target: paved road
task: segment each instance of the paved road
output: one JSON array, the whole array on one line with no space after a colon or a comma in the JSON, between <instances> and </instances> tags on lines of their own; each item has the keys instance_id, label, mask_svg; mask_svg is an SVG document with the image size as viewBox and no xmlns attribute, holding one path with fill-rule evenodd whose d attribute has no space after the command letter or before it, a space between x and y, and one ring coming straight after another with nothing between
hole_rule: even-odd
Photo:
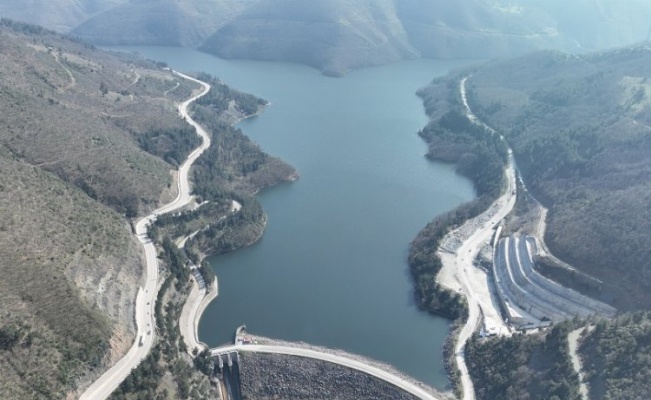
<instances>
[{"instance_id":1,"label":"paved road","mask_svg":"<svg viewBox=\"0 0 651 400\"><path fill-rule=\"evenodd\" d=\"M179 322L182 337L190 354L195 348L201 351L208 349L207 345L199 340L198 331L198 327L199 321L203 312L210 302L216 298L218 294L218 290L217 277L211 285L211 289L209 293L206 289L204 284L210 284L209 281L199 286L199 282L195 279L190 293L182 310ZM196 231L191 234L178 240L177 243L178 248L182 249L187 241L201 231ZM230 210L231 214L239 212L243 206L237 201L232 199L232 204ZM224 215L220 220L226 217Z\"/></svg>"},{"instance_id":2,"label":"paved road","mask_svg":"<svg viewBox=\"0 0 651 400\"><path fill-rule=\"evenodd\" d=\"M210 147L210 139L206 131L190 118L187 111L189 105L196 100L209 92L210 88L208 84L175 71L174 74L202 85L202 90L196 95L177 106L180 114L189 124L195 127L197 133L202 139L202 144L191 153L179 169L178 178L178 194L175 200L149 214L136 223L136 235L144 248L146 263L146 280L144 288L140 288L136 297L135 316L137 331L136 340L125 356L99 378L81 395L80 400L102 400L107 398L142 360L147 356L153 344L155 336L155 328L154 305L157 297L158 269L157 253L154 244L147 238L147 227L159 215L171 212L188 204L191 198L188 177L190 167L206 148Z\"/></svg>"},{"instance_id":3,"label":"paved road","mask_svg":"<svg viewBox=\"0 0 651 400\"><path fill-rule=\"evenodd\" d=\"M321 352L316 350L297 347L266 345L247 344L243 345L235 345L211 349L213 355L231 352L253 352L291 355L320 360L340 365L366 373L392 384L417 397L424 400L441 400L439 398L422 386L374 366L369 365L363 362L335 354Z\"/></svg>"},{"instance_id":4,"label":"paved road","mask_svg":"<svg viewBox=\"0 0 651 400\"><path fill-rule=\"evenodd\" d=\"M197 313L206 295L206 287L201 287L195 280L192 284L192 288L182 310L179 320L179 326L182 338L186 345L188 354L192 354L194 349L201 351L207 347L199 341L195 324Z\"/></svg>"},{"instance_id":5,"label":"paved road","mask_svg":"<svg viewBox=\"0 0 651 400\"><path fill-rule=\"evenodd\" d=\"M465 350L466 342L476 330L480 322L481 312L480 304L472 289L470 282L469 272L473 267L472 262L483 244L489 241L493 233L493 229L514 207L516 198L515 165L511 151L509 148L509 161L505 173L508 181L508 185L503 194L496 202L499 206L499 210L483 225L461 245L457 252L456 261L463 293L466 295L469 309L469 316L459 335L455 349L455 356L460 375L465 400L475 400L474 386L465 362ZM467 101L465 85L468 78L463 78L460 83L460 91L467 117L474 123L482 125L495 134L494 130L480 122L471 111Z\"/></svg>"}]
</instances>

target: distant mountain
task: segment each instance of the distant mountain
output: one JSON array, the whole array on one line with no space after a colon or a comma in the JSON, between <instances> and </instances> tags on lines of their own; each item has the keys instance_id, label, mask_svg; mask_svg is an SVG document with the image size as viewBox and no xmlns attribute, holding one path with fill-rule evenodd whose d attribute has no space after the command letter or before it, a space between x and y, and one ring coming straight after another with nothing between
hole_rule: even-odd
<instances>
[{"instance_id":1,"label":"distant mountain","mask_svg":"<svg viewBox=\"0 0 651 400\"><path fill-rule=\"evenodd\" d=\"M232 20L242 11L256 1L212 0L193 0L189 1L167 0L134 0L111 8L102 13L96 14L74 28L70 33L85 40L98 44L136 44L186 46L194 47L199 45L223 25Z\"/></svg>"},{"instance_id":2,"label":"distant mountain","mask_svg":"<svg viewBox=\"0 0 651 400\"><path fill-rule=\"evenodd\" d=\"M35 24L61 32L68 32L94 15L127 2L130 0L22 0L18 1L10 0L2 0L0 3L0 17L23 21Z\"/></svg>"},{"instance_id":3,"label":"distant mountain","mask_svg":"<svg viewBox=\"0 0 651 400\"><path fill-rule=\"evenodd\" d=\"M633 0L622 2L611 0L578 0L569 2L558 0L535 1L527 0L504 2L489 2L482 0L466 0L462 1L448 0L431 1L423 0L395 0L399 17L408 33L411 42L424 57L445 58L471 57L488 58L513 56L540 49L553 49L573 52L594 50L625 45L645 40L650 27L651 3L641 0Z\"/></svg>"},{"instance_id":4,"label":"distant mountain","mask_svg":"<svg viewBox=\"0 0 651 400\"><path fill-rule=\"evenodd\" d=\"M0 15L42 25L63 32L70 32L93 43L112 44L176 45L197 47L223 57L292 61L308 64L332 74L342 73L350 69L421 56L435 58L503 58L541 49L553 49L572 52L581 52L625 45L645 40L651 27L651 2L644 0L576 0L569 2L562 0L498 0L492 1L476 0L238 0L29 0L18 3L12 0L0 0Z\"/></svg>"},{"instance_id":5,"label":"distant mountain","mask_svg":"<svg viewBox=\"0 0 651 400\"><path fill-rule=\"evenodd\" d=\"M353 68L386 63L417 56L398 17L393 0L360 1L340 0L264 0L220 29L202 45L201 49L228 58L245 58L292 61L310 65L323 69L326 73L336 75Z\"/></svg>"},{"instance_id":6,"label":"distant mountain","mask_svg":"<svg viewBox=\"0 0 651 400\"><path fill-rule=\"evenodd\" d=\"M541 10L531 2L531 6L501 6L481 0L466 0L461 2L452 0L429 1L417 0L396 1L400 18L408 32L411 42L424 57L445 58L486 58L501 57L523 53L542 48L567 48L567 40L558 30L554 18Z\"/></svg>"}]
</instances>

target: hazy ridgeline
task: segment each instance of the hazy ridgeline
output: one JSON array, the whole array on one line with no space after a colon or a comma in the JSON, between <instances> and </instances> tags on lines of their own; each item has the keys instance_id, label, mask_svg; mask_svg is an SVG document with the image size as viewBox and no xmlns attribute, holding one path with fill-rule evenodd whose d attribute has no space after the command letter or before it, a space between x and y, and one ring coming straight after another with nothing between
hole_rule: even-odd
<instances>
[{"instance_id":1,"label":"hazy ridgeline","mask_svg":"<svg viewBox=\"0 0 651 400\"><path fill-rule=\"evenodd\" d=\"M614 0L577 0L569 2L563 0L491 2L476 0L220 0L213 1L195 0L104 0L43 0L20 4L13 1L0 1L0 15L39 24L63 32L69 32L93 43L101 44L175 45L197 47L223 57L291 61L312 65L329 74L341 74L353 68L386 63L419 56L437 58L480 58L507 57L539 49L553 49L575 52L582 52L640 42L647 38L651 3L643 0L618 1Z\"/></svg>"}]
</instances>

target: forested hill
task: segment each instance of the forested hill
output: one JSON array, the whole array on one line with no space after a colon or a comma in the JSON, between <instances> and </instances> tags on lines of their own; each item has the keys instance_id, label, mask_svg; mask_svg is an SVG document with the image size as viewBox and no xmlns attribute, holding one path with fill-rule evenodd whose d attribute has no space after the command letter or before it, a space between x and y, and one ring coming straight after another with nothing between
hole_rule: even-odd
<instances>
[{"instance_id":1,"label":"forested hill","mask_svg":"<svg viewBox=\"0 0 651 400\"><path fill-rule=\"evenodd\" d=\"M450 102L440 95L450 88L457 90L460 77L468 74L468 97L473 110L509 140L526 183L538 199L550 209L546 242L555 255L604 281L607 299L621 309L651 308L651 180L651 85L649 81L650 50L647 45L579 56L573 56L556 52L542 52L509 61L491 62L476 69L435 82L423 92L430 115L434 116Z\"/></svg>"},{"instance_id":2,"label":"forested hill","mask_svg":"<svg viewBox=\"0 0 651 400\"><path fill-rule=\"evenodd\" d=\"M134 340L134 304L137 289L142 285L142 248L133 235L131 222L177 196L173 171L200 142L194 130L178 115L177 104L199 90L199 85L177 76L161 64L129 55L109 53L41 27L2 19L0 25L0 220L0 399L71 399L128 351ZM226 251L249 243L260 235L265 217L250 193L292 176L292 168L263 152L230 123L258 111L265 101L234 91L212 77L213 90L199 112L212 124L206 128L219 148L209 150L201 160L206 176L216 179L199 179L196 171L194 183L210 206L202 208L200 229L220 218L237 198L243 206L241 212L222 223L229 230L213 228L210 233L229 245ZM161 277L169 276L169 263L161 261ZM185 274L178 287L189 291L187 270ZM204 240L206 248L214 244L209 239ZM221 206L222 215L213 212Z\"/></svg>"},{"instance_id":3,"label":"forested hill","mask_svg":"<svg viewBox=\"0 0 651 400\"><path fill-rule=\"evenodd\" d=\"M621 315L612 320L582 321L566 321L545 332L484 339L475 336L470 340L466 351L469 369L472 377L477 398L481 400L506 399L557 400L578 400L583 398L580 394L580 379L573 366L571 357L575 356L581 363L581 370L590 400L621 399L649 399L651 395L649 380L651 373L651 362L649 358L651 338L651 321L648 310ZM570 340L574 340L573 350L570 349Z\"/></svg>"},{"instance_id":4,"label":"forested hill","mask_svg":"<svg viewBox=\"0 0 651 400\"><path fill-rule=\"evenodd\" d=\"M0 399L64 398L97 374L130 346L134 333L133 301L141 278L141 248L133 238L127 219L155 206L172 180L169 172L173 165L142 149L137 139L143 133L153 148L158 136L175 137L185 126L176 115L174 102L188 96L195 87L177 79L154 63L109 54L36 26L1 20L0 25L0 204L0 378ZM164 97L164 92L178 84L177 90Z\"/></svg>"},{"instance_id":5,"label":"forested hill","mask_svg":"<svg viewBox=\"0 0 651 400\"><path fill-rule=\"evenodd\" d=\"M436 58L486 58L514 56L539 49L554 49L573 52L582 52L640 42L647 37L651 15L651 3L645 0L578 0L512 1L458 0L194 0L36 0L26 2L0 0L0 16L36 23L64 32L69 32L97 44L129 44L199 46L205 50L226 57L292 61L312 65L331 74L341 74L352 68L391 62L400 59L422 56Z\"/></svg>"}]
</instances>

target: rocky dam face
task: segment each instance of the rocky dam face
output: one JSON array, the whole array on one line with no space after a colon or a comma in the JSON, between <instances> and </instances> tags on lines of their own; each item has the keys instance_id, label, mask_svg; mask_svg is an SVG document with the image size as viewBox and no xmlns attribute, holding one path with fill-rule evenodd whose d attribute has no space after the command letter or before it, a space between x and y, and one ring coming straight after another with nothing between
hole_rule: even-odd
<instances>
[{"instance_id":1,"label":"rocky dam face","mask_svg":"<svg viewBox=\"0 0 651 400\"><path fill-rule=\"evenodd\" d=\"M248 353L240 356L239 372L240 371L242 399L270 400L275 399L326 399L349 400L372 399L385 400L417 400L415 397L388 383L364 373L341 366L323 361L294 356L270 354L256 354Z\"/></svg>"}]
</instances>

